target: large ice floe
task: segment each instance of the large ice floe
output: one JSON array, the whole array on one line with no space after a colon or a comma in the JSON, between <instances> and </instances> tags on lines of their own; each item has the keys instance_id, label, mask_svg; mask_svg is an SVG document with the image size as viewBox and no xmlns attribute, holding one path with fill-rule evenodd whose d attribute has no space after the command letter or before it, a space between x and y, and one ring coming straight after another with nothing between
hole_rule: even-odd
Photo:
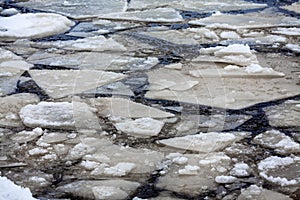
<instances>
[{"instance_id":1,"label":"large ice floe","mask_svg":"<svg viewBox=\"0 0 300 200\"><path fill-rule=\"evenodd\" d=\"M159 140L158 143L166 146L171 148L185 151L188 150L202 153L206 153L223 150L226 146L228 146L234 142L243 139L243 137L247 136L247 133L226 133L211 132L207 133L201 133L194 135L189 135L181 137L177 137L168 139Z\"/></svg>"},{"instance_id":2,"label":"large ice floe","mask_svg":"<svg viewBox=\"0 0 300 200\"><path fill-rule=\"evenodd\" d=\"M220 0L206 1L184 0L164 0L160 1L154 0L132 0L129 5L127 9L133 9L137 10L142 9L148 9L160 7L166 7L166 6L181 10L195 11L200 12L225 11L239 10L246 9L261 8L266 7L266 4L258 4L245 1L241 0L232 1L228 0Z\"/></svg>"},{"instance_id":3,"label":"large ice floe","mask_svg":"<svg viewBox=\"0 0 300 200\"><path fill-rule=\"evenodd\" d=\"M67 18L63 16L57 14L45 13L31 13L27 14L20 14L9 17L0 17L0 40L14 40L20 38L40 38L66 32L69 28L75 24L75 23L71 21Z\"/></svg>"},{"instance_id":4,"label":"large ice floe","mask_svg":"<svg viewBox=\"0 0 300 200\"><path fill-rule=\"evenodd\" d=\"M297 95L299 91L297 87L284 78L284 74L269 67L264 67L260 65L255 53L250 49L249 45L234 44L226 46L220 46L200 49L200 55L187 64L182 66L180 70L161 68L147 73L150 85L145 97L153 99L163 99L220 107L224 108L237 109L253 105L261 102Z\"/></svg>"},{"instance_id":5,"label":"large ice floe","mask_svg":"<svg viewBox=\"0 0 300 200\"><path fill-rule=\"evenodd\" d=\"M53 98L59 98L74 94L76 94L108 84L122 79L126 77L125 75L119 73L99 71L95 70L63 70L65 71L57 70L30 70L29 73L38 86L42 88L46 93L48 95Z\"/></svg>"},{"instance_id":6,"label":"large ice floe","mask_svg":"<svg viewBox=\"0 0 300 200\"><path fill-rule=\"evenodd\" d=\"M170 8L159 8L155 9L142 11L132 11L120 13L114 13L99 15L99 18L104 19L110 19L127 20L133 21L154 22L179 22L183 21L183 19L179 12L174 9Z\"/></svg>"},{"instance_id":7,"label":"large ice floe","mask_svg":"<svg viewBox=\"0 0 300 200\"><path fill-rule=\"evenodd\" d=\"M67 0L69 1L63 0L43 1L29 0L31 1L17 3L18 5L30 8L49 12L53 12L62 14L72 18L79 19L92 18L104 13L123 12L124 8L125 8L126 2L122 0L112 0L104 1L92 0L88 1L72 0Z\"/></svg>"},{"instance_id":8,"label":"large ice floe","mask_svg":"<svg viewBox=\"0 0 300 200\"><path fill-rule=\"evenodd\" d=\"M249 29L256 28L265 28L283 26L298 26L300 23L298 19L297 18L282 16L270 16L262 14L253 13L237 15L229 14L223 14L219 13L209 17L201 19L195 20L190 21L189 23L194 25L198 25L205 26L211 28L235 29L240 29L245 28Z\"/></svg>"}]
</instances>

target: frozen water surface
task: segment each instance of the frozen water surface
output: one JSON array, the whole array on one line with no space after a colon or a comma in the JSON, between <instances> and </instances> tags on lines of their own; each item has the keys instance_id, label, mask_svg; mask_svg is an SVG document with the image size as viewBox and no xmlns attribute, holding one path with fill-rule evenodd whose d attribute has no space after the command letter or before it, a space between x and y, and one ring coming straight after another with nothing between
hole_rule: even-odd
<instances>
[{"instance_id":1,"label":"frozen water surface","mask_svg":"<svg viewBox=\"0 0 300 200\"><path fill-rule=\"evenodd\" d=\"M28 0L0 1L0 199L11 200L43 199L62 200L80 199L129 200L177 200L181 199L240 200L250 199L279 200L300 199L299 146L300 81L299 40L299 2L295 0L278 1L236 0L129 0L93 0L89 1L69 0Z\"/></svg>"}]
</instances>

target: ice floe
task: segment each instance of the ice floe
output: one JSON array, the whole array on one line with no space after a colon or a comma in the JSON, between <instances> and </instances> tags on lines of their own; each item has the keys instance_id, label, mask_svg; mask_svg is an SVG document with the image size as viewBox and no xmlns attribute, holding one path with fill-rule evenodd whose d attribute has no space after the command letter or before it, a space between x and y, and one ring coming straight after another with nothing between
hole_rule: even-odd
<instances>
[{"instance_id":1,"label":"ice floe","mask_svg":"<svg viewBox=\"0 0 300 200\"><path fill-rule=\"evenodd\" d=\"M17 83L22 73L32 67L33 67L33 65L28 63L21 57L16 55L10 51L0 48L0 96L7 94L13 93L16 89Z\"/></svg>"},{"instance_id":2,"label":"ice floe","mask_svg":"<svg viewBox=\"0 0 300 200\"><path fill-rule=\"evenodd\" d=\"M163 118L174 117L174 115L170 113L148 106L138 103L136 103L128 99L116 98L98 98L96 99L91 99L92 106L96 108L98 110L98 114L104 117L112 117L137 118L143 118L147 117L154 118Z\"/></svg>"},{"instance_id":3,"label":"ice floe","mask_svg":"<svg viewBox=\"0 0 300 200\"><path fill-rule=\"evenodd\" d=\"M241 194L238 196L237 200L248 200L257 199L274 200L293 200L286 195L273 191L265 189L256 185L251 185L250 187L241 190Z\"/></svg>"},{"instance_id":4,"label":"ice floe","mask_svg":"<svg viewBox=\"0 0 300 200\"><path fill-rule=\"evenodd\" d=\"M236 136L234 133L225 133L212 132L208 133L201 133L194 135L189 135L181 137L177 137L168 139L158 140L158 144L166 145L168 147L183 150L185 151L188 150L204 153L206 153L223 150L226 146L228 146L234 142L240 140L241 138Z\"/></svg>"},{"instance_id":5,"label":"ice floe","mask_svg":"<svg viewBox=\"0 0 300 200\"><path fill-rule=\"evenodd\" d=\"M20 116L23 122L26 126L33 127L37 127L63 129L88 129L97 130L101 129L98 119L94 113L93 114L93 109L86 104L81 102L77 102L73 101L72 103L66 102L41 102L36 105L28 105L24 107L20 110Z\"/></svg>"},{"instance_id":6,"label":"ice floe","mask_svg":"<svg viewBox=\"0 0 300 200\"><path fill-rule=\"evenodd\" d=\"M15 40L19 38L40 38L66 32L72 25L76 24L65 17L57 14L45 13L29 13L27 14L20 14L9 17L0 17L0 40Z\"/></svg>"},{"instance_id":7,"label":"ice floe","mask_svg":"<svg viewBox=\"0 0 300 200\"><path fill-rule=\"evenodd\" d=\"M231 159L223 153L206 153L204 154L182 154L189 160L184 164L178 164L174 163L169 166L165 175L159 177L156 187L169 190L179 193L187 194L190 196L196 196L200 194L204 191L210 190L216 186L215 177L220 176L230 168L231 164Z\"/></svg>"},{"instance_id":8,"label":"ice floe","mask_svg":"<svg viewBox=\"0 0 300 200\"><path fill-rule=\"evenodd\" d=\"M67 160L76 160L82 158L83 161L88 161L97 162L99 165L92 165L96 168L89 169L87 173L96 177L118 177L122 176L127 177L131 174L137 174L141 176L153 171L162 160L163 158L163 153L146 149L137 149L129 147L122 147L114 144L106 139L102 139L86 137L86 138L81 139L81 142L77 144L71 149L66 157Z\"/></svg>"},{"instance_id":9,"label":"ice floe","mask_svg":"<svg viewBox=\"0 0 300 200\"><path fill-rule=\"evenodd\" d=\"M271 106L267 108L263 109L265 110L268 117L269 122L272 126L279 127L286 127L290 126L299 127L300 115L300 109L299 107L300 101L292 100L288 101L287 101L282 104L275 106Z\"/></svg>"},{"instance_id":10,"label":"ice floe","mask_svg":"<svg viewBox=\"0 0 300 200\"><path fill-rule=\"evenodd\" d=\"M140 185L141 184L137 182L127 181L120 179L117 179L113 180L108 180L80 181L74 182L58 187L57 190L61 192L67 193L78 196L84 198L96 199L101 200L120 200L125 199L137 189Z\"/></svg>"},{"instance_id":11,"label":"ice floe","mask_svg":"<svg viewBox=\"0 0 300 200\"><path fill-rule=\"evenodd\" d=\"M162 122L148 117L146 118L139 118L135 120L121 120L121 121L114 124L117 129L127 134L132 135L138 137L146 137L157 136L160 132L163 126L164 126L164 122Z\"/></svg>"},{"instance_id":12,"label":"ice floe","mask_svg":"<svg viewBox=\"0 0 300 200\"><path fill-rule=\"evenodd\" d=\"M145 96L151 99L164 99L182 102L185 102L225 108L237 109L253 105L257 103L296 95L298 94L298 89L289 81L283 78L283 74L274 70L267 70L267 72L251 73L246 72L244 68L240 67L232 70L223 69L224 65L212 62L206 58L205 58L200 61L194 61L187 66L183 66L182 71L163 68L158 69L147 73L150 85ZM185 84L187 81L193 83L198 83L197 85L193 84ZM181 90L175 89L177 86ZM192 75L187 75L188 72ZM213 64L207 64L207 62L211 63ZM276 88L273 84L277 85Z\"/></svg>"},{"instance_id":13,"label":"ice floe","mask_svg":"<svg viewBox=\"0 0 300 200\"><path fill-rule=\"evenodd\" d=\"M101 14L106 13L119 12L123 12L126 2L122 0L112 0L104 1L92 0L83 2L79 0L67 0L43 1L30 0L26 2L19 2L18 5L34 9L50 12L59 13L75 19L79 19L94 18Z\"/></svg>"},{"instance_id":14,"label":"ice floe","mask_svg":"<svg viewBox=\"0 0 300 200\"><path fill-rule=\"evenodd\" d=\"M33 198L29 188L25 188L17 185L5 177L0 177L0 188L1 186L0 195L0 199L11 200L20 200L24 199L29 200L34 200L37 198Z\"/></svg>"},{"instance_id":15,"label":"ice floe","mask_svg":"<svg viewBox=\"0 0 300 200\"><path fill-rule=\"evenodd\" d=\"M4 97L0 97L0 126L9 127L22 127L23 125L19 115L21 108L29 104L34 104L39 102L39 97L34 94L24 93L20 93L22 94L16 94Z\"/></svg>"},{"instance_id":16,"label":"ice floe","mask_svg":"<svg viewBox=\"0 0 300 200\"><path fill-rule=\"evenodd\" d=\"M81 39L68 41L60 41L45 43L46 42L41 43L37 43L43 46L49 45L49 47L55 48L59 48L68 50L83 51L94 51L98 52L109 51L114 51L118 52L119 51L121 52L126 51L126 48L121 44L111 38L106 39L104 36L96 36L92 37L89 37Z\"/></svg>"},{"instance_id":17,"label":"ice floe","mask_svg":"<svg viewBox=\"0 0 300 200\"><path fill-rule=\"evenodd\" d=\"M11 139L16 142L19 143L26 143L34 140L43 134L43 130L42 129L38 127L39 128L36 128L31 131L24 131L26 130L17 133L11 136L10 139Z\"/></svg>"},{"instance_id":18,"label":"ice floe","mask_svg":"<svg viewBox=\"0 0 300 200\"><path fill-rule=\"evenodd\" d=\"M50 97L55 98L59 98L64 97L70 95L81 93L85 91L99 87L122 79L126 77L126 76L120 73L108 72L93 70L63 70L65 71L57 70L30 70L29 73L38 86L42 88Z\"/></svg>"},{"instance_id":19,"label":"ice floe","mask_svg":"<svg viewBox=\"0 0 300 200\"><path fill-rule=\"evenodd\" d=\"M205 26L209 28L214 28L231 29L235 30L236 29L265 28L283 26L296 26L300 24L299 20L296 18L289 17L283 16L269 16L261 14L253 13L255 14L252 13L248 14L242 14L238 15L228 14L223 14L213 15L209 17L190 21L189 23L193 25L198 25Z\"/></svg>"},{"instance_id":20,"label":"ice floe","mask_svg":"<svg viewBox=\"0 0 300 200\"><path fill-rule=\"evenodd\" d=\"M125 20L135 21L150 22L179 22L183 21L183 19L179 12L174 9L170 8L156 8L158 9L154 9L142 11L133 11L118 13L114 13L99 15L98 17L102 19L106 19Z\"/></svg>"},{"instance_id":21,"label":"ice floe","mask_svg":"<svg viewBox=\"0 0 300 200\"><path fill-rule=\"evenodd\" d=\"M293 141L293 139L288 136L284 134L279 131L274 130L270 130L256 136L253 141L256 143L261 145L265 147L274 149L276 153L277 152L283 154L285 154L296 153L300 151L300 146L298 142Z\"/></svg>"},{"instance_id":22,"label":"ice floe","mask_svg":"<svg viewBox=\"0 0 300 200\"><path fill-rule=\"evenodd\" d=\"M290 5L284 6L282 8L296 13L300 13L300 2L296 2Z\"/></svg>"},{"instance_id":23,"label":"ice floe","mask_svg":"<svg viewBox=\"0 0 300 200\"><path fill-rule=\"evenodd\" d=\"M146 0L135 0L131 1L128 8L137 10L142 9L151 9L161 7L171 7L176 9L183 10L202 12L224 11L237 10L256 8L261 8L266 7L266 4L260 4L252 3L245 1L241 0L237 0L233 2L229 0L221 0L207 1L209 2L204 1L198 2L200 1L188 0L165 0L161 1L153 0L150 1Z\"/></svg>"},{"instance_id":24,"label":"ice floe","mask_svg":"<svg viewBox=\"0 0 300 200\"><path fill-rule=\"evenodd\" d=\"M260 172L260 176L272 183L277 184L275 185L285 186L296 185L300 183L300 176L299 171L296 170L299 168L300 157L283 157L283 158L275 156L271 156L263 160L259 163L258 164L258 168Z\"/></svg>"}]
</instances>

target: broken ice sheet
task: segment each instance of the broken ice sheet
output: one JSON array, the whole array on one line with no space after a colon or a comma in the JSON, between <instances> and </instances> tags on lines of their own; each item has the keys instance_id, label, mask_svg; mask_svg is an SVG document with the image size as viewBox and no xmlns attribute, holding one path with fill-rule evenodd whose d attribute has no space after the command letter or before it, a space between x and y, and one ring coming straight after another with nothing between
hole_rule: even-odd
<instances>
[{"instance_id":1,"label":"broken ice sheet","mask_svg":"<svg viewBox=\"0 0 300 200\"><path fill-rule=\"evenodd\" d=\"M15 40L21 38L40 38L66 32L72 25L76 24L65 17L57 14L47 13L29 13L27 14L20 14L9 17L0 17L0 40Z\"/></svg>"},{"instance_id":2,"label":"broken ice sheet","mask_svg":"<svg viewBox=\"0 0 300 200\"><path fill-rule=\"evenodd\" d=\"M190 21L189 23L193 25L198 25L205 26L209 28L235 29L242 29L263 28L283 26L298 26L300 25L300 21L296 18L283 16L280 15L274 16L275 15L269 16L257 13L251 13L249 14L240 14L236 15L230 14L216 14L209 17Z\"/></svg>"},{"instance_id":3,"label":"broken ice sheet","mask_svg":"<svg viewBox=\"0 0 300 200\"><path fill-rule=\"evenodd\" d=\"M179 12L174 9L170 8L156 8L158 9L153 9L141 11L134 11L118 13L102 14L98 16L101 19L106 19L125 20L135 21L146 22L179 22L183 21L183 19L179 13Z\"/></svg>"},{"instance_id":4,"label":"broken ice sheet","mask_svg":"<svg viewBox=\"0 0 300 200\"><path fill-rule=\"evenodd\" d=\"M0 97L0 126L3 127L20 127L24 126L19 116L19 112L21 108L29 104L34 104L39 102L39 100L38 96L34 94L22 93L20 94L16 94L4 97Z\"/></svg>"},{"instance_id":5,"label":"broken ice sheet","mask_svg":"<svg viewBox=\"0 0 300 200\"><path fill-rule=\"evenodd\" d=\"M119 73L99 71L93 70L37 70L30 70L29 73L33 79L37 84L39 86L52 98L61 98L69 95L78 94L91 89L123 79L125 75Z\"/></svg>"},{"instance_id":6,"label":"broken ice sheet","mask_svg":"<svg viewBox=\"0 0 300 200\"><path fill-rule=\"evenodd\" d=\"M95 0L84 1L78 0L67 0L43 1L29 0L31 1L17 3L19 6L34 9L50 12L59 13L75 19L95 18L98 14L117 12L123 12L126 2L122 0L107 0L103 1Z\"/></svg>"}]
</instances>

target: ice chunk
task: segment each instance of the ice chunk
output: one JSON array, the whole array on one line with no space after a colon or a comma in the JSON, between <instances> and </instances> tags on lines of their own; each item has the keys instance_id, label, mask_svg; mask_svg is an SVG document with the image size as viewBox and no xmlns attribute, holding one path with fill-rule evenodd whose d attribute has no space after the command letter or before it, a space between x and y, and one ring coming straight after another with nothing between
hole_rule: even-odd
<instances>
[{"instance_id":1,"label":"ice chunk","mask_svg":"<svg viewBox=\"0 0 300 200\"><path fill-rule=\"evenodd\" d=\"M76 24L65 17L57 14L47 13L29 13L25 14L20 14L9 17L0 18L0 40L15 40L21 38L39 38L53 35L65 32L70 29L70 27Z\"/></svg>"},{"instance_id":2,"label":"ice chunk","mask_svg":"<svg viewBox=\"0 0 300 200\"><path fill-rule=\"evenodd\" d=\"M250 175L250 167L245 163L237 163L233 166L235 167L231 169L230 174L234 176L241 177L246 177Z\"/></svg>"},{"instance_id":3,"label":"ice chunk","mask_svg":"<svg viewBox=\"0 0 300 200\"><path fill-rule=\"evenodd\" d=\"M11 200L25 200L23 199L30 200L35 200L35 198L33 198L29 188L24 188L15 184L11 181L5 177L0 177L0 189L1 187L0 194L0 199Z\"/></svg>"},{"instance_id":4,"label":"ice chunk","mask_svg":"<svg viewBox=\"0 0 300 200\"><path fill-rule=\"evenodd\" d=\"M230 176L217 176L215 179L216 182L219 183L223 184L232 183L236 181L237 179L236 177Z\"/></svg>"},{"instance_id":5,"label":"ice chunk","mask_svg":"<svg viewBox=\"0 0 300 200\"><path fill-rule=\"evenodd\" d=\"M125 120L115 124L115 127L119 130L127 134L132 135L138 137L148 137L155 136L159 134L161 130L164 125L164 122L152 119L153 118L146 117L148 118L140 118L133 121L134 120Z\"/></svg>"}]
</instances>

